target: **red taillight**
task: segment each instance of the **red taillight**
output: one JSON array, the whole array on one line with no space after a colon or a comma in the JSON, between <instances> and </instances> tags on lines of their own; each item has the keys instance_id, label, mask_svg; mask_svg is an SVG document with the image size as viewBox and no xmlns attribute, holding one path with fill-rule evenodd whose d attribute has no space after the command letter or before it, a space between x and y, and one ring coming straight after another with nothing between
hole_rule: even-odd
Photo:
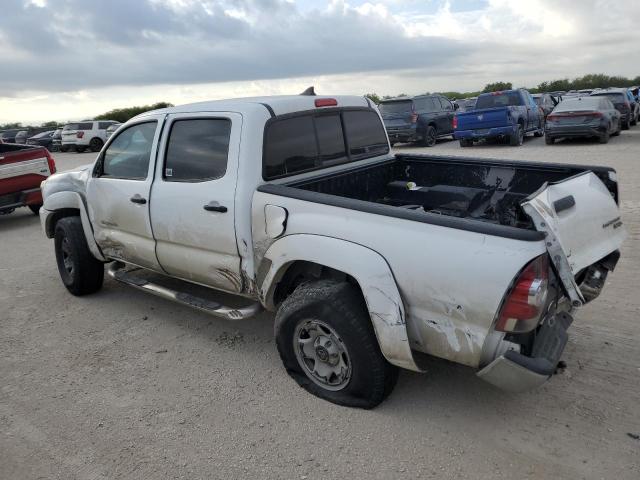
<instances>
[{"instance_id":1,"label":"red taillight","mask_svg":"<svg viewBox=\"0 0 640 480\"><path fill-rule=\"evenodd\" d=\"M76 137L79 139L82 139L84 135L84 131L79 131L76 133Z\"/></svg>"},{"instance_id":2,"label":"red taillight","mask_svg":"<svg viewBox=\"0 0 640 480\"><path fill-rule=\"evenodd\" d=\"M54 159L51 155L48 150L45 149L47 161L50 172L50 174L54 174L56 171L56 167Z\"/></svg>"},{"instance_id":3,"label":"red taillight","mask_svg":"<svg viewBox=\"0 0 640 480\"><path fill-rule=\"evenodd\" d=\"M411 116L411 123L416 123L418 118L418 114L414 112L413 112Z\"/></svg>"},{"instance_id":4,"label":"red taillight","mask_svg":"<svg viewBox=\"0 0 640 480\"><path fill-rule=\"evenodd\" d=\"M315 105L316 107L320 107L337 106L338 104L336 99L330 98L324 98L320 99L316 99L315 101Z\"/></svg>"},{"instance_id":5,"label":"red taillight","mask_svg":"<svg viewBox=\"0 0 640 480\"><path fill-rule=\"evenodd\" d=\"M452 125L453 129L457 129L458 127L458 120L457 115L454 115Z\"/></svg>"},{"instance_id":6,"label":"red taillight","mask_svg":"<svg viewBox=\"0 0 640 480\"><path fill-rule=\"evenodd\" d=\"M500 311L495 329L504 332L527 332L535 328L539 323L546 302L548 290L548 275L549 269L548 256L544 254L531 261L517 278L513 287L506 297Z\"/></svg>"}]
</instances>

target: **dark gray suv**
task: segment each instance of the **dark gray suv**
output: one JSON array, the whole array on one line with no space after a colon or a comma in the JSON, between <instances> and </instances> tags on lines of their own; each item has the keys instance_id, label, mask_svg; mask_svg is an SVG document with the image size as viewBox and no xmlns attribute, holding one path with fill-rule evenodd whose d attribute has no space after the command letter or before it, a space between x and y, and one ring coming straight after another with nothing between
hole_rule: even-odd
<instances>
[{"instance_id":1,"label":"dark gray suv","mask_svg":"<svg viewBox=\"0 0 640 480\"><path fill-rule=\"evenodd\" d=\"M435 94L410 97L401 97L381 101L379 107L391 145L402 142L418 142L425 146L433 146L438 138L453 135L453 121L455 109L454 104L445 97Z\"/></svg>"}]
</instances>

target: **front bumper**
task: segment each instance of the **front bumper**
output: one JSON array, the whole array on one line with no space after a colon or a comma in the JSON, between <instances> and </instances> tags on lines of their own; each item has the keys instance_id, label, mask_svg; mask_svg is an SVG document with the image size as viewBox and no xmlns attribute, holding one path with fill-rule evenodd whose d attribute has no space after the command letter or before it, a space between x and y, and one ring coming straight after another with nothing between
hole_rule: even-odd
<instances>
[{"instance_id":1,"label":"front bumper","mask_svg":"<svg viewBox=\"0 0 640 480\"><path fill-rule=\"evenodd\" d=\"M516 131L514 126L508 125L510 126L496 127L484 129L466 130L458 130L454 132L454 138L458 140L463 139L479 140L482 139L500 137L509 136L515 133Z\"/></svg>"},{"instance_id":2,"label":"front bumper","mask_svg":"<svg viewBox=\"0 0 640 480\"><path fill-rule=\"evenodd\" d=\"M567 330L574 319L566 312L560 312L547 318L538 332L531 351L531 356L527 356L514 350L507 351L496 358L477 373L479 377L497 387L510 392L520 392L530 390L539 386L546 382L555 371L558 362L566 345L568 338Z\"/></svg>"}]
</instances>

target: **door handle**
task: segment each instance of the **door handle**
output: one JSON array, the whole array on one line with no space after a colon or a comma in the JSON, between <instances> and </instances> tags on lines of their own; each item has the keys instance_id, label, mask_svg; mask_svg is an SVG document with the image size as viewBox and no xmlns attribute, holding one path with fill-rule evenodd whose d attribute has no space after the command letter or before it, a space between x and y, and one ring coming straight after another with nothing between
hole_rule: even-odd
<instances>
[{"instance_id":1,"label":"door handle","mask_svg":"<svg viewBox=\"0 0 640 480\"><path fill-rule=\"evenodd\" d=\"M130 198L130 201L137 204L146 204L147 202L147 200L139 195L140 194L136 194Z\"/></svg>"},{"instance_id":2,"label":"door handle","mask_svg":"<svg viewBox=\"0 0 640 480\"><path fill-rule=\"evenodd\" d=\"M207 211L213 211L222 213L226 213L228 210L226 206L221 206L218 202L212 201L202 207Z\"/></svg>"}]
</instances>

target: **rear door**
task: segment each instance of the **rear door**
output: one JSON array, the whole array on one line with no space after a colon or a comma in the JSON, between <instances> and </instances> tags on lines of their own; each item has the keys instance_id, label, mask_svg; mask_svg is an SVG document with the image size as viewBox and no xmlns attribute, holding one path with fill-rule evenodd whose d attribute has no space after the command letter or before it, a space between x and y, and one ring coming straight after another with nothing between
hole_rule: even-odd
<instances>
[{"instance_id":1,"label":"rear door","mask_svg":"<svg viewBox=\"0 0 640 480\"><path fill-rule=\"evenodd\" d=\"M231 112L169 115L161 144L156 177L151 196L151 222L156 242L157 258L164 271L179 278L231 292L241 292L240 260L235 233L235 196L242 116Z\"/></svg>"},{"instance_id":2,"label":"rear door","mask_svg":"<svg viewBox=\"0 0 640 480\"><path fill-rule=\"evenodd\" d=\"M565 287L574 301L583 301L575 283L574 276L584 269L619 249L626 235L618 207L609 190L593 172L588 171L556 183L550 184L535 194L522 204L523 209L532 219L537 229L547 233L546 241L548 251ZM609 175L616 175L612 170Z\"/></svg>"},{"instance_id":3,"label":"rear door","mask_svg":"<svg viewBox=\"0 0 640 480\"><path fill-rule=\"evenodd\" d=\"M159 115L138 121L117 133L99 156L87 186L88 210L96 241L106 256L154 270L160 270L155 253L155 243L152 232L149 214L149 195L153 177L154 163L159 135L163 118Z\"/></svg>"}]
</instances>

